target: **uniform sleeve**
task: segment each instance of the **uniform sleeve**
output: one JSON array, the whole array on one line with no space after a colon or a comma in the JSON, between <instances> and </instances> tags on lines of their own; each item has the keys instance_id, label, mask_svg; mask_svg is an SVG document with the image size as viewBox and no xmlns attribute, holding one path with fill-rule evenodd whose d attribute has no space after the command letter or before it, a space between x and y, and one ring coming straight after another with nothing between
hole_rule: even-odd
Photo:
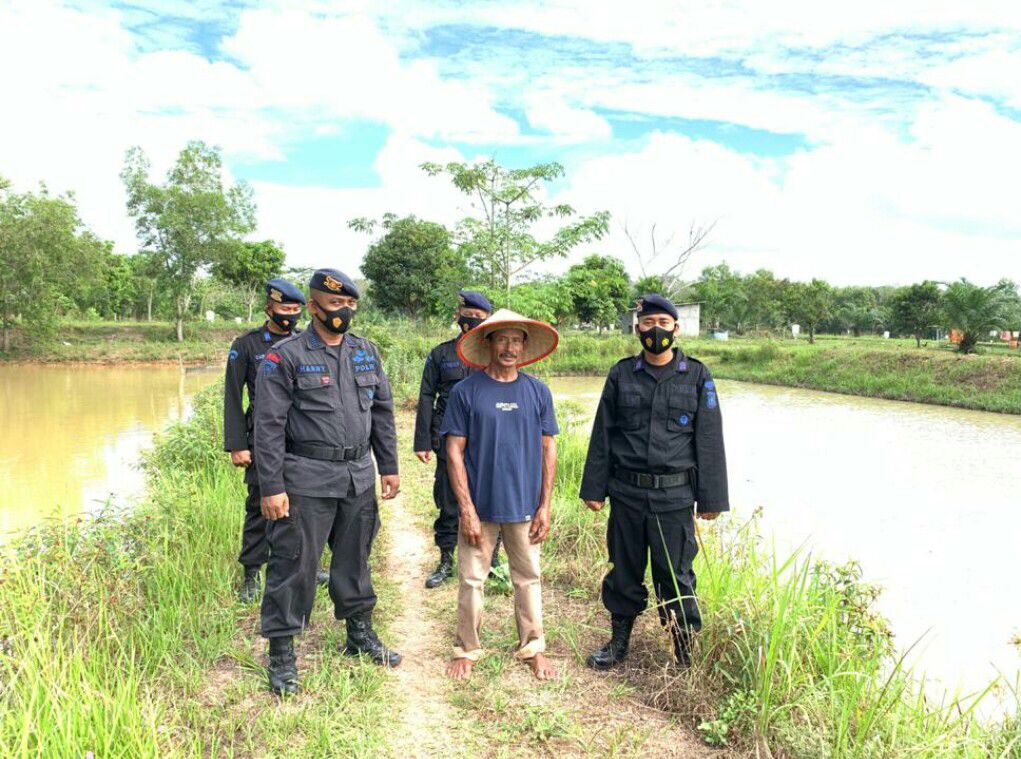
<instances>
[{"instance_id":1,"label":"uniform sleeve","mask_svg":"<svg viewBox=\"0 0 1021 759\"><path fill-rule=\"evenodd\" d=\"M370 409L371 417L370 442L376 462L378 471L381 476L398 474L399 470L393 396L390 384L377 351L373 346L373 351L376 355L379 368L379 383Z\"/></svg>"},{"instance_id":2,"label":"uniform sleeve","mask_svg":"<svg viewBox=\"0 0 1021 759\"><path fill-rule=\"evenodd\" d=\"M698 385L699 391L699 408L694 420L694 427L697 481L696 499L699 511L704 513L729 511L728 481L721 414L716 386L709 372L706 368Z\"/></svg>"},{"instance_id":3,"label":"uniform sleeve","mask_svg":"<svg viewBox=\"0 0 1021 759\"><path fill-rule=\"evenodd\" d=\"M259 367L256 383L256 394L259 400L255 410L255 445L261 494L266 497L285 492L283 470L286 440L286 423L293 400L294 368L289 359L273 351L269 351Z\"/></svg>"},{"instance_id":4,"label":"uniform sleeve","mask_svg":"<svg viewBox=\"0 0 1021 759\"><path fill-rule=\"evenodd\" d=\"M250 358L244 341L238 338L231 345L226 365L224 388L223 418L224 422L224 448L227 452L245 450L249 448L247 423L243 407L242 393L246 378Z\"/></svg>"},{"instance_id":5,"label":"uniform sleeve","mask_svg":"<svg viewBox=\"0 0 1021 759\"><path fill-rule=\"evenodd\" d=\"M607 496L610 462L610 429L616 417L617 382L615 373L612 369L606 381L598 404L581 481L580 498L584 500L603 501Z\"/></svg>"},{"instance_id":6,"label":"uniform sleeve","mask_svg":"<svg viewBox=\"0 0 1021 759\"><path fill-rule=\"evenodd\" d=\"M554 436L560 433L556 417L554 401L549 387L544 384L541 387L541 393L540 422L543 436Z\"/></svg>"},{"instance_id":7,"label":"uniform sleeve","mask_svg":"<svg viewBox=\"0 0 1021 759\"><path fill-rule=\"evenodd\" d=\"M468 437L469 419L469 413L467 401L462 384L454 386L449 396L440 431L441 436L453 435L459 437Z\"/></svg>"},{"instance_id":8,"label":"uniform sleeve","mask_svg":"<svg viewBox=\"0 0 1021 759\"><path fill-rule=\"evenodd\" d=\"M421 381L414 434L414 451L432 451L432 434L431 430L436 398L440 379L438 362L435 360L431 351L426 358Z\"/></svg>"}]
</instances>

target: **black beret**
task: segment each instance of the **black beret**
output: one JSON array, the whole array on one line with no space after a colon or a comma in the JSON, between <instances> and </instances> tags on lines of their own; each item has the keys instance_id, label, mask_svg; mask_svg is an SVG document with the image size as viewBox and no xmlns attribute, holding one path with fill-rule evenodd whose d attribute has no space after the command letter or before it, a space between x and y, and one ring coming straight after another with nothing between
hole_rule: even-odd
<instances>
[{"instance_id":1,"label":"black beret","mask_svg":"<svg viewBox=\"0 0 1021 759\"><path fill-rule=\"evenodd\" d=\"M313 273L309 283L309 288L332 294L346 295L356 299L360 298L359 290L352 280L345 274L335 269L319 269Z\"/></svg>"},{"instance_id":2,"label":"black beret","mask_svg":"<svg viewBox=\"0 0 1021 759\"><path fill-rule=\"evenodd\" d=\"M481 293L475 291L465 290L461 290L458 294L458 303L459 307L474 308L483 310L490 314L494 311L491 302Z\"/></svg>"},{"instance_id":3,"label":"black beret","mask_svg":"<svg viewBox=\"0 0 1021 759\"><path fill-rule=\"evenodd\" d=\"M304 305L306 301L305 297L301 291L293 284L283 279L276 278L268 281L265 286L267 299L281 303L296 303Z\"/></svg>"},{"instance_id":4,"label":"black beret","mask_svg":"<svg viewBox=\"0 0 1021 759\"><path fill-rule=\"evenodd\" d=\"M640 316L658 313L664 313L669 315L676 320L679 315L675 306L666 298L658 294L652 293L641 296L637 301L637 315Z\"/></svg>"}]
</instances>

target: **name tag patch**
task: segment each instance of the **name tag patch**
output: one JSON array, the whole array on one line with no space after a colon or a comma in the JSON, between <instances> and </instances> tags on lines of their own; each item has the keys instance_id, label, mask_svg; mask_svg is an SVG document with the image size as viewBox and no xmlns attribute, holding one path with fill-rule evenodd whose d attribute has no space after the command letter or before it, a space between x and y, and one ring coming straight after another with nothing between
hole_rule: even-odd
<instances>
[{"instance_id":1,"label":"name tag patch","mask_svg":"<svg viewBox=\"0 0 1021 759\"><path fill-rule=\"evenodd\" d=\"M298 374L307 374L311 373L318 374L325 374L328 368L324 365L298 365Z\"/></svg>"}]
</instances>

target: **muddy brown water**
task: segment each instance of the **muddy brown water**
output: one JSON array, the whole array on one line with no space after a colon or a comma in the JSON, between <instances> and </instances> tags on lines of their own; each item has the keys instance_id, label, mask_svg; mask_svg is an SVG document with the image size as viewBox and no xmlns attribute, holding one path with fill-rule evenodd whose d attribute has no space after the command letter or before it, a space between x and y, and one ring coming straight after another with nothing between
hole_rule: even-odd
<instances>
[{"instance_id":1,"label":"muddy brown water","mask_svg":"<svg viewBox=\"0 0 1021 759\"><path fill-rule=\"evenodd\" d=\"M881 604L903 648L919 641L910 658L948 688L977 689L1001 672L1013 681L1019 670L1019 651L1010 641L1021 633L1021 595L1016 586L1021 517L1021 417L854 397L720 380L734 513L728 519L745 519L761 506L763 532L775 541L779 554L798 549L832 561L859 560L867 579L885 586ZM46 519L97 511L108 505L125 506L140 496L144 484L138 454L169 421L186 416L193 394L219 377L220 368L44 366L0 366L0 538ZM558 399L573 399L592 414L602 385L602 378L556 378L550 383Z\"/></svg>"}]
</instances>

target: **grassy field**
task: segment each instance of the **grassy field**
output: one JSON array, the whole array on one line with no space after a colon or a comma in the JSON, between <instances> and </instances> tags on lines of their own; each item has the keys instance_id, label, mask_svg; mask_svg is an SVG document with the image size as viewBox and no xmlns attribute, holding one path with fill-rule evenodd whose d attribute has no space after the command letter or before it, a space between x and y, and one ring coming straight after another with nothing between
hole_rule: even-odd
<instances>
[{"instance_id":1,"label":"grassy field","mask_svg":"<svg viewBox=\"0 0 1021 759\"><path fill-rule=\"evenodd\" d=\"M929 343L917 349L913 340L820 336L813 346L804 339L735 338L727 342L687 338L680 341L685 352L707 363L718 378L814 389L855 395L1017 414L1021 413L1021 351L985 345L977 355L960 355L945 343ZM40 346L21 348L0 360L123 362L181 361L191 363L221 363L232 338L247 327L199 324L190 324L184 344L174 341L172 325L139 323L99 324L80 323L67 325L58 340ZM424 356L436 344L454 334L440 325L401 321L383 322L365 319L356 330L379 344L398 397L406 401L416 395ZM601 334L567 331L553 357L532 367L538 375L604 375L618 359L636 352L636 339L616 333Z\"/></svg>"},{"instance_id":2,"label":"grassy field","mask_svg":"<svg viewBox=\"0 0 1021 759\"><path fill-rule=\"evenodd\" d=\"M237 568L234 558L241 515L241 482L219 449L220 422L216 387L202 393L191 421L171 428L149 458L150 500L132 515L41 528L4 550L0 564L0 756L208 756L373 756L389 754L399 743L408 698L392 675L345 658L337 650L344 637L323 596L299 649L306 691L283 704L266 694L256 610L234 601ZM732 517L704 530L697 568L705 621L690 673L666 667L667 643L653 616L641 619L630 665L598 681L580 665L586 652L605 637L606 616L598 601L598 582L605 569L605 514L585 510L575 496L585 447L577 409L563 405L553 535L543 550L548 629L552 654L568 662L562 679L541 689L523 710L507 683L513 626L506 612L487 627L486 640L498 652L480 668L478 685L450 688L448 706L477 755L631 755L650 748L620 722L618 708L654 707L711 745L730 747L730 755L805 757L1021 757L1019 721L983 725L972 717L978 699L932 703L913 676L901 668L884 623L871 609L876 590L861 583L854 566L835 567L772 554L750 524L734 526ZM395 583L407 567L388 564L387 516L375 556L383 634L408 602ZM411 462L407 497L424 531L431 516L428 469ZM586 701L599 686L611 701L595 706ZM521 699L535 691L525 678L519 686ZM450 605L439 606L448 629ZM591 728L601 717L612 729Z\"/></svg>"},{"instance_id":3,"label":"grassy field","mask_svg":"<svg viewBox=\"0 0 1021 759\"><path fill-rule=\"evenodd\" d=\"M39 528L17 544L4 547L0 569L0 755L14 757L157 757L180 756L376 756L384 743L386 719L398 697L391 682L375 666L351 661L337 650L344 637L324 597L320 598L302 657L307 693L283 706L264 696L263 641L257 637L257 608L240 606L235 596L239 570L234 560L242 515L241 481L218 450L221 431L217 392L203 394L191 422L171 428L148 461L150 501L128 516ZM383 578L377 585L383 611L394 608L392 584ZM385 539L378 556L386 554Z\"/></svg>"}]
</instances>

